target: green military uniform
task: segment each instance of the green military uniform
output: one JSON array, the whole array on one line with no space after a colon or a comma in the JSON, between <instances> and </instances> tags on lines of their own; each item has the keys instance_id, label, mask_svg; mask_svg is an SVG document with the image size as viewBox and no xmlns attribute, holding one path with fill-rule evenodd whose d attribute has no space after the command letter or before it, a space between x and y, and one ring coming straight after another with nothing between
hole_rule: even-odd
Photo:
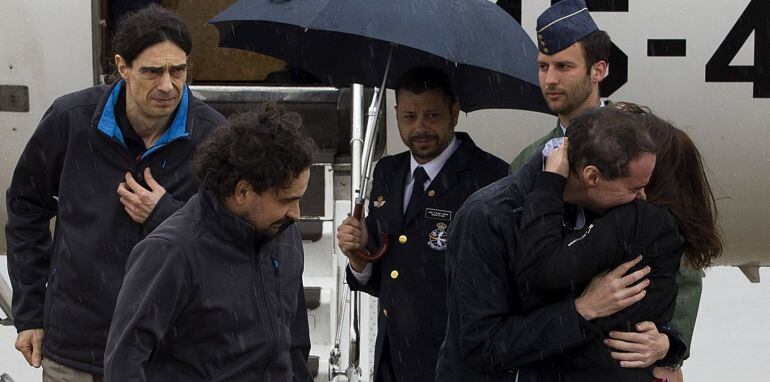
<instances>
[{"instance_id":1,"label":"green military uniform","mask_svg":"<svg viewBox=\"0 0 770 382\"><path fill-rule=\"evenodd\" d=\"M554 138L563 137L564 135L558 119L557 120L556 128L534 142L521 151L511 163L511 174L512 174L519 170L536 151L542 150L543 146L550 140Z\"/></svg>"},{"instance_id":2,"label":"green military uniform","mask_svg":"<svg viewBox=\"0 0 770 382\"><path fill-rule=\"evenodd\" d=\"M688 349L684 359L689 358L691 342L692 341L702 290L702 280L705 275L702 270L697 270L688 265L683 261L676 278L676 282L678 286L678 295L673 320L672 318L671 325L682 333L686 345Z\"/></svg>"},{"instance_id":3,"label":"green military uniform","mask_svg":"<svg viewBox=\"0 0 770 382\"><path fill-rule=\"evenodd\" d=\"M696 270L687 265L683 262L678 272L676 279L678 287L678 294L674 316L670 324L682 333L684 341L688 349L684 359L689 358L689 351L693 335L702 289L702 280L704 273L700 270ZM511 163L511 174L516 173L527 161L534 153L542 150L545 143L554 138L562 137L564 134L558 119L556 128L551 131L522 150Z\"/></svg>"}]
</instances>

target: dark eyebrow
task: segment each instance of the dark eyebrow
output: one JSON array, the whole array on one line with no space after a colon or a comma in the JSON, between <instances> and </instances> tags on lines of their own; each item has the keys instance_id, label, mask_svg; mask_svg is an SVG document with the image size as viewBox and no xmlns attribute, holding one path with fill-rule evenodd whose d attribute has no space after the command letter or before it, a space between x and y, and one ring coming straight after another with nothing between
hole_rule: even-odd
<instances>
[{"instance_id":1,"label":"dark eyebrow","mask_svg":"<svg viewBox=\"0 0 770 382\"><path fill-rule=\"evenodd\" d=\"M153 70L163 70L165 66L143 66L139 68L141 69L140 70L146 71ZM183 64L170 65L168 66L172 69L178 69L176 70L184 69L186 68L188 64L186 63L181 63Z\"/></svg>"},{"instance_id":2,"label":"dark eyebrow","mask_svg":"<svg viewBox=\"0 0 770 382\"><path fill-rule=\"evenodd\" d=\"M303 197L299 196L292 196L288 197L282 198L282 201L285 202L289 202L297 200L299 200Z\"/></svg>"}]
</instances>

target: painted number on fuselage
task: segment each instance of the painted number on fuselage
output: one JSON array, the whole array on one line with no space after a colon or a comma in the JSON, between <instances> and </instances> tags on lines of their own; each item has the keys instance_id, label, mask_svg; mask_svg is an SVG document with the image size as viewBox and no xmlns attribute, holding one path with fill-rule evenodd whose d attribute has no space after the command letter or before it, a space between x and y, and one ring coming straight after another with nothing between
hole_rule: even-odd
<instances>
[{"instance_id":1,"label":"painted number on fuselage","mask_svg":"<svg viewBox=\"0 0 770 382\"><path fill-rule=\"evenodd\" d=\"M753 82L753 98L770 98L770 1L764 0L752 0L748 5L706 65L705 76L706 82ZM749 37L754 32L754 66L730 66L731 62Z\"/></svg>"},{"instance_id":2,"label":"painted number on fuselage","mask_svg":"<svg viewBox=\"0 0 770 382\"><path fill-rule=\"evenodd\" d=\"M705 82L753 82L753 98L770 98L770 0L751 0L748 5L706 65L705 70ZM607 97L619 89L628 82L628 57L620 48L613 43L610 59L612 69L609 76L602 82L601 92L603 97ZM648 45L648 56L686 56L686 40L649 40ZM586 4L590 12L629 12L629 0L586 0ZM754 66L730 66L731 62L752 33L754 34ZM520 24L522 17L522 0L498 0L497 4L510 13ZM672 49L672 44L676 45L673 53L655 53L653 48L663 46L665 51ZM551 0L552 5L562 0Z\"/></svg>"}]
</instances>

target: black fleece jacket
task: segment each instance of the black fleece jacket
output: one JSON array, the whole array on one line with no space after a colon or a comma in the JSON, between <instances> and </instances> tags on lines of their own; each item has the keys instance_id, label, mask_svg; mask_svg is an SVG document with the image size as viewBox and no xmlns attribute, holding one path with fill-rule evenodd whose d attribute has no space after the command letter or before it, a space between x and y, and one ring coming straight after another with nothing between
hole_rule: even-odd
<instances>
[{"instance_id":1,"label":"black fleece jacket","mask_svg":"<svg viewBox=\"0 0 770 382\"><path fill-rule=\"evenodd\" d=\"M156 145L137 159L126 147L116 122L115 109L122 81L110 86L97 86L64 96L56 100L45 114L19 159L7 196L8 221L6 231L9 270L13 291L13 312L17 330L44 328L43 356L79 370L101 374L104 348L117 294L123 278L126 261L132 247L181 206L197 191L198 185L192 174L191 160L195 146L218 126L228 123L223 116L187 92L178 106L171 124ZM167 190L143 225L136 223L127 215L116 190L128 171L146 188L142 171L149 166L154 179ZM55 236L51 237L50 220L56 217Z\"/></svg>"},{"instance_id":2,"label":"black fleece jacket","mask_svg":"<svg viewBox=\"0 0 770 382\"><path fill-rule=\"evenodd\" d=\"M136 246L129 257L126 276L119 294L105 355L105 377L108 382L137 381L271 381L312 381L306 362L310 347L308 321L305 306L302 277L304 259L301 238L295 225L290 225L271 239L256 236L251 226L225 209L212 193L203 190Z\"/></svg>"}]
</instances>

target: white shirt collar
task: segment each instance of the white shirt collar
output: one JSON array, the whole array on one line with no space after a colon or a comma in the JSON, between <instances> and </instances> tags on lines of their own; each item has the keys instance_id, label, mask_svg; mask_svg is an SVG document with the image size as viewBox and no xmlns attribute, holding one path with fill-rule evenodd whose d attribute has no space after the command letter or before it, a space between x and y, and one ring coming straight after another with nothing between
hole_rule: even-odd
<instances>
[{"instance_id":1,"label":"white shirt collar","mask_svg":"<svg viewBox=\"0 0 770 382\"><path fill-rule=\"evenodd\" d=\"M418 166L422 166L425 170L429 178L428 182L432 181L436 177L452 154L456 151L460 143L460 142L454 135L449 145L435 158L429 162L424 164L419 164L410 152L410 176L408 179L408 183L413 182L413 177L414 171Z\"/></svg>"}]
</instances>

